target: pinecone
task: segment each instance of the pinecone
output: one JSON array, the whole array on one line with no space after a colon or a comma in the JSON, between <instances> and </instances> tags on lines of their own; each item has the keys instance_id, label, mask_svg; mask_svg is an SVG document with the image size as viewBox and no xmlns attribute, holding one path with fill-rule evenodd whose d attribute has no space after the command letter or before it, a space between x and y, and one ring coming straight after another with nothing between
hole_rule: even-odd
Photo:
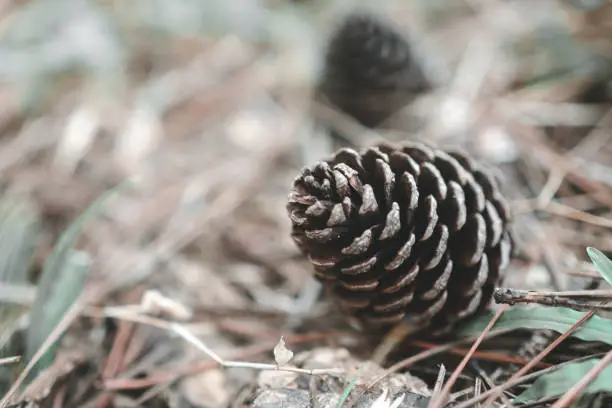
<instances>
[{"instance_id":1,"label":"pinecone","mask_svg":"<svg viewBox=\"0 0 612 408\"><path fill-rule=\"evenodd\" d=\"M348 16L329 41L324 72L318 91L335 107L353 117L363 125L369 127L375 127L409 103L417 93L423 92L429 85L406 39L392 28L390 24L367 14L356 13Z\"/></svg>"},{"instance_id":2,"label":"pinecone","mask_svg":"<svg viewBox=\"0 0 612 408\"><path fill-rule=\"evenodd\" d=\"M405 143L400 146L381 144L358 152L347 148L341 149L331 158L304 169L294 182L288 201L287 209L292 225L292 239L313 264L316 276L331 293L342 309L363 327L382 328L404 321L417 328L430 329L431 334L445 333L458 321L486 308L491 300L494 287L499 284L513 245L508 226L510 215L507 203L499 190L499 181L487 170L462 153L437 149L420 143Z\"/></svg>"}]
</instances>

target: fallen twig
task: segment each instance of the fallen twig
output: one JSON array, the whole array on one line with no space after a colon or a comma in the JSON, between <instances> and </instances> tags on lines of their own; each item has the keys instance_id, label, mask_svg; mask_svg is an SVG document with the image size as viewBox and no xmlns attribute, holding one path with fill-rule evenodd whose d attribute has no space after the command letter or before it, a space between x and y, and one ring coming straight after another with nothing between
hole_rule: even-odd
<instances>
[{"instance_id":1,"label":"fallen twig","mask_svg":"<svg viewBox=\"0 0 612 408\"><path fill-rule=\"evenodd\" d=\"M341 368L317 369L302 369L292 366L260 363L237 361L226 361L193 335L189 330L182 325L178 324L171 324L172 332L174 332L206 354L214 360L221 366L227 368L247 368L261 370L266 370L285 371L303 374L314 375L340 375L345 374L345 370Z\"/></svg>"},{"instance_id":2,"label":"fallen twig","mask_svg":"<svg viewBox=\"0 0 612 408\"><path fill-rule=\"evenodd\" d=\"M176 334L199 349L221 366L227 368L245 368L261 370L266 370L285 371L303 374L314 375L341 375L346 373L346 370L340 368L320 369L309 370L283 364L272 364L237 361L229 361L225 360L201 341L183 324L173 322L156 318L140 313L144 310L137 305L129 305L122 307L110 307L101 309L101 314L106 316L139 323L146 324L170 331Z\"/></svg>"},{"instance_id":3,"label":"fallen twig","mask_svg":"<svg viewBox=\"0 0 612 408\"><path fill-rule=\"evenodd\" d=\"M21 356L11 356L13 357L0 358L0 365L3 365L15 363L21 361Z\"/></svg>"},{"instance_id":4,"label":"fallen twig","mask_svg":"<svg viewBox=\"0 0 612 408\"><path fill-rule=\"evenodd\" d=\"M566 307L577 311L586 312L592 311L597 314L601 314L605 315L612 312L612 290L592 290L570 291L559 292L549 291L532 291L508 288L497 288L494 293L494 298L497 303L508 304L512 305L516 303L533 303L546 306L559 307Z\"/></svg>"}]
</instances>

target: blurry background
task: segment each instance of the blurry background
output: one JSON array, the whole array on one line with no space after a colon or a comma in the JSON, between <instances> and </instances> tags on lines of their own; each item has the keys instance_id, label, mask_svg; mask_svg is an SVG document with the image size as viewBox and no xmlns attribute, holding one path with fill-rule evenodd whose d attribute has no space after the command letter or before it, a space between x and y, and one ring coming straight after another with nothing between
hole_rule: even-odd
<instances>
[{"instance_id":1,"label":"blurry background","mask_svg":"<svg viewBox=\"0 0 612 408\"><path fill-rule=\"evenodd\" d=\"M348 118L313 103L313 87L319 79L327 39L339 18L358 7L369 7L393 21L406 35L432 86L385 126L384 138L421 138L437 144L457 145L502 168L506 192L512 197L520 251L509 286L561 289L583 287L592 269L584 263L586 245L612 252L612 142L610 138L612 3L605 0L460 0L361 1L349 0L205 0L1 0L0 9L0 357L23 355L23 362L0 365L0 393L6 392L25 364L66 316L74 299L86 299L56 350L51 348L29 376L23 398L59 406L226 406L257 374L244 370L218 370L205 356L165 330L113 318L107 306L139 305L144 294L153 290L178 303L171 318L189 317L193 332L218 353L229 358L271 361L271 350L283 333L294 350L343 339L333 332L342 328L333 318L317 322L327 305L314 302L318 290L310 277L310 269L290 240L285 204L291 181L302 166L329 155L338 145L366 145L380 138ZM115 197L89 207L110 190Z\"/></svg>"}]
</instances>

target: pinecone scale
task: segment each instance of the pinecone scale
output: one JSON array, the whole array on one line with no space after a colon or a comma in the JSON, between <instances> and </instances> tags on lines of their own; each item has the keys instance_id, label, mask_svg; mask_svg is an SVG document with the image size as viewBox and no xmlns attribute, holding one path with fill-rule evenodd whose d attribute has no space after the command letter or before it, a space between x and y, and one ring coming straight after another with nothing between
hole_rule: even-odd
<instances>
[{"instance_id":1,"label":"pinecone scale","mask_svg":"<svg viewBox=\"0 0 612 408\"><path fill-rule=\"evenodd\" d=\"M498 180L481 166L460 152L447 152L418 143L407 143L400 146L380 145L357 152L351 149L341 149L330 159L304 169L296 179L289 197L288 212L292 225L292 237L301 250L312 262L316 276L323 282L343 310L364 326L387 326L404 320L411 324L445 332L458 321L486 307L507 263L512 245L507 225L510 217L508 206L499 190Z\"/></svg>"}]
</instances>

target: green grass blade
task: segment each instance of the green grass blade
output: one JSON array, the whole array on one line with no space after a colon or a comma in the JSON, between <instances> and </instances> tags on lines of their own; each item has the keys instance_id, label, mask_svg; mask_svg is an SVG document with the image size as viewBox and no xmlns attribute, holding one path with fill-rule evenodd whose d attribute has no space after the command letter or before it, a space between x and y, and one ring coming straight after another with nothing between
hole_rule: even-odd
<instances>
[{"instance_id":1,"label":"green grass blade","mask_svg":"<svg viewBox=\"0 0 612 408\"><path fill-rule=\"evenodd\" d=\"M583 362L566 365L551 373L543 375L536 380L532 385L515 399L515 402L525 403L535 401L546 398L561 396L585 376L600 360L595 358ZM607 366L596 379L587 386L583 393L588 394L600 392L612 392L612 366Z\"/></svg>"},{"instance_id":2,"label":"green grass blade","mask_svg":"<svg viewBox=\"0 0 612 408\"><path fill-rule=\"evenodd\" d=\"M98 216L103 210L109 199L125 187L127 183L122 184L107 192L99 198L71 224L60 237L52 252L45 261L38 285L38 293L30 313L30 325L26 334L26 362L30 360L80 294L84 286L89 268L89 261L85 254L76 252L73 249L86 222ZM55 354L52 348L43 357L32 372L30 379L39 371L45 369L53 361Z\"/></svg>"},{"instance_id":3,"label":"green grass blade","mask_svg":"<svg viewBox=\"0 0 612 408\"><path fill-rule=\"evenodd\" d=\"M18 303L28 300L21 297L23 293L16 289L26 288L29 272L34 254L39 227L38 217L34 210L27 201L23 201L16 198L6 197L0 201L0 282L6 289L0 298L0 358L11 356L20 352L15 334L19 326L18 321L28 310ZM10 374L5 373L10 367L0 367L0 391L4 388L6 381L10 381ZM6 298L10 293L14 298Z\"/></svg>"},{"instance_id":4,"label":"green grass blade","mask_svg":"<svg viewBox=\"0 0 612 408\"><path fill-rule=\"evenodd\" d=\"M600 274L603 278L608 284L612 285L612 261L604 254L599 250L595 248L591 247L587 247L586 251L588 255Z\"/></svg>"},{"instance_id":5,"label":"green grass blade","mask_svg":"<svg viewBox=\"0 0 612 408\"><path fill-rule=\"evenodd\" d=\"M41 345L63 317L67 310L78 297L82 290L91 267L91 258L86 252L71 251L68 255L58 282L57 281L58 295L61 291L61 298L57 297L51 299L47 302L43 311L32 316L31 323L32 330L28 329L28 337L29 345ZM54 344L40 359L37 365L39 370L50 366L54 361L57 344ZM34 349L28 348L28 360L38 349Z\"/></svg>"},{"instance_id":6,"label":"green grass blade","mask_svg":"<svg viewBox=\"0 0 612 408\"><path fill-rule=\"evenodd\" d=\"M498 329L546 329L561 333L566 331L586 314L566 308L557 308L537 306L514 306L503 314L493 328ZM609 320L598 316L593 316L579 327L571 336L585 341L598 341L612 344L612 325ZM458 334L462 336L470 336L480 334L495 314L492 310L461 325L458 329Z\"/></svg>"},{"instance_id":7,"label":"green grass blade","mask_svg":"<svg viewBox=\"0 0 612 408\"><path fill-rule=\"evenodd\" d=\"M22 284L27 282L28 278L28 272L36 245L36 241L39 228L37 216L27 203L8 198L4 198L0 204L0 282L15 284Z\"/></svg>"},{"instance_id":8,"label":"green grass blade","mask_svg":"<svg viewBox=\"0 0 612 408\"><path fill-rule=\"evenodd\" d=\"M352 391L355 387L358 377L354 377L344 391L344 392L339 401L338 400L337 408L342 408L348 398L348 397Z\"/></svg>"}]
</instances>

